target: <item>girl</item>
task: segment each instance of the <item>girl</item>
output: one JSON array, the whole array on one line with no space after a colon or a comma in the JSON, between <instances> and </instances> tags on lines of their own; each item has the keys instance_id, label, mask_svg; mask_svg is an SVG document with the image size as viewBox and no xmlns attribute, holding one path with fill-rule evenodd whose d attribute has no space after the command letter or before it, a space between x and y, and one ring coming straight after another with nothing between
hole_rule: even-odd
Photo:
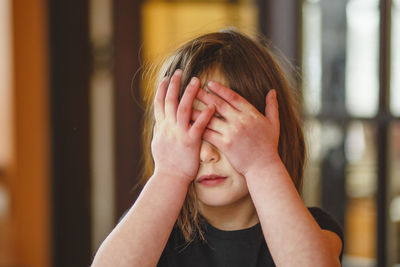
<instances>
[{"instance_id":1,"label":"girl","mask_svg":"<svg viewBox=\"0 0 400 267\"><path fill-rule=\"evenodd\" d=\"M269 49L236 31L226 30L201 36L184 45L166 61L161 71L162 80L159 85L154 98L154 128L151 144L151 149L154 166L152 173L136 202L99 248L94 260L93 266L263 266L340 266L343 237L339 227L329 215L317 208L306 209L298 193L302 180L305 149L298 111L293 96L294 88Z\"/></svg>"}]
</instances>

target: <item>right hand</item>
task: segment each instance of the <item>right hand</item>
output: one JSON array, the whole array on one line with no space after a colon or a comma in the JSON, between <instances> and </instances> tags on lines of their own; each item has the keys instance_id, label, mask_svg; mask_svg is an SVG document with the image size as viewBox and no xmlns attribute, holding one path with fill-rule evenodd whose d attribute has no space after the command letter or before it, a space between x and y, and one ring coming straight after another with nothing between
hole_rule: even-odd
<instances>
[{"instance_id":1,"label":"right hand","mask_svg":"<svg viewBox=\"0 0 400 267\"><path fill-rule=\"evenodd\" d=\"M200 150L202 142L202 135L208 123L212 117L215 111L215 106L211 105L201 111L200 115L192 125L191 122L193 102L200 87L200 80L194 76L188 85L179 103L178 98L182 76L182 70L176 70L170 81L167 77L163 79L157 90L154 101L155 126L151 145L152 153L155 164L154 173L163 174L181 179L188 184L196 177L200 162Z\"/></svg>"}]
</instances>

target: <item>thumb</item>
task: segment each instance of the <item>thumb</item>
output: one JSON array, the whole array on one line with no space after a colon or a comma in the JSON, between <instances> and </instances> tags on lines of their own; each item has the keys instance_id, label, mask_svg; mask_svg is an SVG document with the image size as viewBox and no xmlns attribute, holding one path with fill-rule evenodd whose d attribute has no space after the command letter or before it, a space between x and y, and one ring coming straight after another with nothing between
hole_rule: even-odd
<instances>
[{"instance_id":1,"label":"thumb","mask_svg":"<svg viewBox=\"0 0 400 267\"><path fill-rule=\"evenodd\" d=\"M277 97L275 89L271 89L268 93L266 97L266 104L265 111L265 115L270 122L276 127L279 129L279 114Z\"/></svg>"}]
</instances>

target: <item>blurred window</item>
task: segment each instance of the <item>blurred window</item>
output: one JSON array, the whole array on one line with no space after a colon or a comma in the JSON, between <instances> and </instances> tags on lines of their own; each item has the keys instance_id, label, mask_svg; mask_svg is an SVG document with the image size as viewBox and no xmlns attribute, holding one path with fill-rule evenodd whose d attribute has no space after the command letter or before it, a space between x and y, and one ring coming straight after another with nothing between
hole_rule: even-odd
<instances>
[{"instance_id":1,"label":"blurred window","mask_svg":"<svg viewBox=\"0 0 400 267\"><path fill-rule=\"evenodd\" d=\"M345 144L346 168L346 184L345 184L347 203L346 204L346 219L345 223L346 231L346 251L348 263L348 266L355 266L357 262L363 262L373 264L376 256L376 200L377 162L376 145L375 147L376 134L373 125L360 121L352 121L347 128Z\"/></svg>"},{"instance_id":2,"label":"blurred window","mask_svg":"<svg viewBox=\"0 0 400 267\"><path fill-rule=\"evenodd\" d=\"M378 107L378 94L379 88L378 69L379 57L378 59L379 49L379 0L350 0L347 5L347 36L346 59L346 107L350 115L364 117L372 117L377 113Z\"/></svg>"},{"instance_id":3,"label":"blurred window","mask_svg":"<svg viewBox=\"0 0 400 267\"><path fill-rule=\"evenodd\" d=\"M378 258L379 244L385 241L387 250L384 256L388 266L397 266L400 262L399 252L400 246L400 186L399 181L400 173L399 124L396 120L400 115L400 51L400 0L387 1L371 0L304 0L302 4L302 18L303 22L302 41L303 104L307 116L304 127L309 158L305 170L303 198L307 205L316 205L328 210L344 226L345 240L343 267L363 267L380 265L382 260ZM392 3L391 12L391 40L382 40L380 33L381 14L385 14L380 8L381 2ZM390 88L380 88L380 64L391 61L390 78ZM378 235L378 215L388 213L386 220L386 236ZM379 107L380 90L390 90L389 99L390 107ZM381 153L386 150L389 161L387 172L378 165L379 157L386 157ZM391 58L380 58L380 48L389 46L386 42L391 42ZM386 179L387 192L378 189L378 182L382 184L381 179ZM382 115L393 113L392 122L385 121ZM376 203L387 203L385 207ZM382 110L382 114L378 114L378 110ZM389 133L386 138L386 128ZM388 173L387 178L382 175Z\"/></svg>"},{"instance_id":4,"label":"blurred window","mask_svg":"<svg viewBox=\"0 0 400 267\"><path fill-rule=\"evenodd\" d=\"M391 90L390 105L392 114L397 117L400 117L400 57L400 53L399 49L400 45L400 0L394 0L392 3L392 15L391 36L392 40L391 47Z\"/></svg>"},{"instance_id":5,"label":"blurred window","mask_svg":"<svg viewBox=\"0 0 400 267\"><path fill-rule=\"evenodd\" d=\"M114 120L114 110L113 83L111 57L113 32L111 0L90 0L90 38L93 51L92 56L93 62L91 75L90 92L90 116L91 128L90 133L91 163L91 224L92 248L95 252L101 243L111 231L115 225L114 219L115 213L115 198L114 194L115 190L114 184L115 174L113 156L114 151L113 128L115 124Z\"/></svg>"},{"instance_id":6,"label":"blurred window","mask_svg":"<svg viewBox=\"0 0 400 267\"><path fill-rule=\"evenodd\" d=\"M181 44L190 39L200 34L213 31L217 31L225 27L235 27L242 31L251 35L257 32L257 10L254 1L225 1L221 0L217 1L181 1L144 1L142 8L142 16L143 54L146 62L154 62L162 59L161 57L172 51Z\"/></svg>"},{"instance_id":7,"label":"blurred window","mask_svg":"<svg viewBox=\"0 0 400 267\"><path fill-rule=\"evenodd\" d=\"M305 1L302 8L303 16L303 26L306 31L303 37L303 64L302 62L303 80L304 110L308 115L315 115L319 113L321 109L321 74L322 70L321 53L321 9L318 1Z\"/></svg>"},{"instance_id":8,"label":"blurred window","mask_svg":"<svg viewBox=\"0 0 400 267\"><path fill-rule=\"evenodd\" d=\"M389 171L388 194L388 204L389 202L388 213L387 226L388 230L387 234L388 244L388 266L398 266L400 262L400 190L400 122L396 122L391 125L389 133Z\"/></svg>"}]
</instances>

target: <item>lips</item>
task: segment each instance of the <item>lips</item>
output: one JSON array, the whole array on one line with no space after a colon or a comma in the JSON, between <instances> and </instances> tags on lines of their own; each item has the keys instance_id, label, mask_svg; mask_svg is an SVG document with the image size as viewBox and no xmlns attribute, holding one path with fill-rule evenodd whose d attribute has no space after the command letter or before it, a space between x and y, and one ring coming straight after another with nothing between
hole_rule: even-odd
<instances>
[{"instance_id":1,"label":"lips","mask_svg":"<svg viewBox=\"0 0 400 267\"><path fill-rule=\"evenodd\" d=\"M202 185L211 186L217 185L223 183L226 179L228 177L212 174L208 175L203 175L198 178L196 182L202 184Z\"/></svg>"}]
</instances>

